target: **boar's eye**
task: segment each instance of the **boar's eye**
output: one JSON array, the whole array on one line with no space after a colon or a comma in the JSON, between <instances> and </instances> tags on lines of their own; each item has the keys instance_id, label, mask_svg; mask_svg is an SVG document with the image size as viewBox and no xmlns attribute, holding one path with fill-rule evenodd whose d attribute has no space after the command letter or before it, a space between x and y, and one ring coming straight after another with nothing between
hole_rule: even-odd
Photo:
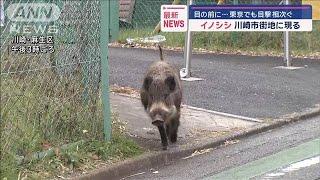
<instances>
[{"instance_id":1,"label":"boar's eye","mask_svg":"<svg viewBox=\"0 0 320 180\"><path fill-rule=\"evenodd\" d=\"M153 95L148 96L150 97L151 101L155 100L155 96Z\"/></svg>"},{"instance_id":2,"label":"boar's eye","mask_svg":"<svg viewBox=\"0 0 320 180\"><path fill-rule=\"evenodd\" d=\"M165 84L169 87L170 91L174 91L175 87L176 87L176 83L174 77L172 76L170 76L166 78L165 83Z\"/></svg>"}]
</instances>

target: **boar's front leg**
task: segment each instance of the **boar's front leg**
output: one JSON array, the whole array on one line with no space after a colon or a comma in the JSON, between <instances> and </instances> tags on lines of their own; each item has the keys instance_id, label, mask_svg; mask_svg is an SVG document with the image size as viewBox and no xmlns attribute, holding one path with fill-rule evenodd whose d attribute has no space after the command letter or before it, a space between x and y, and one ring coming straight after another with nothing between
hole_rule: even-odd
<instances>
[{"instance_id":1,"label":"boar's front leg","mask_svg":"<svg viewBox=\"0 0 320 180\"><path fill-rule=\"evenodd\" d=\"M167 135L166 134L164 125L163 123L159 125L158 124L158 129L161 137L161 141L163 148L163 150L166 150L168 145Z\"/></svg>"},{"instance_id":2,"label":"boar's front leg","mask_svg":"<svg viewBox=\"0 0 320 180\"><path fill-rule=\"evenodd\" d=\"M149 103L148 100L148 96L145 90L143 88L140 92L141 101L143 105L145 110L147 110L148 104Z\"/></svg>"},{"instance_id":3,"label":"boar's front leg","mask_svg":"<svg viewBox=\"0 0 320 180\"><path fill-rule=\"evenodd\" d=\"M180 123L178 118L174 120L171 122L171 124L170 131L171 129L169 136L171 142L174 143L177 141L177 136L178 128Z\"/></svg>"}]
</instances>

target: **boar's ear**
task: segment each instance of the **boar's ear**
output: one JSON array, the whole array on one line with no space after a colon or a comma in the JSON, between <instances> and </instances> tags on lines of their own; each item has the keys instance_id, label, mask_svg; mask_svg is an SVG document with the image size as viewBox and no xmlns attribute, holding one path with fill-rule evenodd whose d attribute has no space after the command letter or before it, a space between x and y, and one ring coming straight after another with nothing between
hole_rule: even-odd
<instances>
[{"instance_id":1,"label":"boar's ear","mask_svg":"<svg viewBox=\"0 0 320 180\"><path fill-rule=\"evenodd\" d=\"M174 77L172 76L170 76L166 78L165 83L165 84L169 87L170 91L174 91L175 87L176 87L176 83Z\"/></svg>"},{"instance_id":2,"label":"boar's ear","mask_svg":"<svg viewBox=\"0 0 320 180\"><path fill-rule=\"evenodd\" d=\"M152 77L149 76L145 78L143 84L143 88L146 90L148 90L150 86L150 84L151 84L153 80Z\"/></svg>"}]
</instances>

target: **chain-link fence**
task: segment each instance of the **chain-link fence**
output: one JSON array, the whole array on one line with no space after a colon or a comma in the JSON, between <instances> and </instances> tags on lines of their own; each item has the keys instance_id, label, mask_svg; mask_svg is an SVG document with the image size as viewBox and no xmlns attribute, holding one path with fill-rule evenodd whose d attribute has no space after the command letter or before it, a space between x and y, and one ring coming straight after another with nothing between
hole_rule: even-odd
<instances>
[{"instance_id":1,"label":"chain-link fence","mask_svg":"<svg viewBox=\"0 0 320 180\"><path fill-rule=\"evenodd\" d=\"M230 51L237 52L238 50L249 51L276 51L281 52L283 45L283 32L193 32L193 48L217 51ZM120 29L119 42L126 43L126 38L141 38L153 36L157 33L154 30L160 20L160 6L166 4L172 4L174 0L150 0L146 1L142 0L137 0L125 1L127 3L122 3L124 1L120 0L120 15L122 14L120 25ZM300 54L305 53L310 54L320 52L320 41L314 41L320 38L320 21L314 21L314 31L310 32L296 32L292 33L292 49L294 54ZM159 32L166 37L166 41L165 46L174 47L184 47L185 33L169 33ZM262 4L267 5L276 5L283 4L284 0L225 0L223 4L234 5ZM213 4L217 4L218 0L193 0L193 4L202 4L206 5ZM291 0L291 4L301 4L301 0ZM179 4L186 4L187 0L181 0ZM130 1L130 5L126 4Z\"/></svg>"},{"instance_id":2,"label":"chain-link fence","mask_svg":"<svg viewBox=\"0 0 320 180\"><path fill-rule=\"evenodd\" d=\"M100 99L100 31L101 21L99 0L41 0L3 0L6 16L4 24L1 28L1 114L0 118L1 132L1 169L13 167L5 163L18 163L17 159L25 158L37 151L42 151L48 148L81 140L96 139L103 139L102 103ZM59 14L59 19L55 21L49 19L55 17L54 13Z\"/></svg>"}]
</instances>

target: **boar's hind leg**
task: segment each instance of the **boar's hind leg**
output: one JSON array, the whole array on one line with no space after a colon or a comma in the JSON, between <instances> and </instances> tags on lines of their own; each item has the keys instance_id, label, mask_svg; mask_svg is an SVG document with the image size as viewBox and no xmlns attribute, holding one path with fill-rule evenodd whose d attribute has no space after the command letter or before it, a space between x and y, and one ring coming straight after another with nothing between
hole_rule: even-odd
<instances>
[{"instance_id":1,"label":"boar's hind leg","mask_svg":"<svg viewBox=\"0 0 320 180\"><path fill-rule=\"evenodd\" d=\"M167 138L166 132L165 131L164 124L162 124L158 126L158 129L160 133L162 146L163 146L163 150L166 150L167 148L168 143Z\"/></svg>"}]
</instances>

